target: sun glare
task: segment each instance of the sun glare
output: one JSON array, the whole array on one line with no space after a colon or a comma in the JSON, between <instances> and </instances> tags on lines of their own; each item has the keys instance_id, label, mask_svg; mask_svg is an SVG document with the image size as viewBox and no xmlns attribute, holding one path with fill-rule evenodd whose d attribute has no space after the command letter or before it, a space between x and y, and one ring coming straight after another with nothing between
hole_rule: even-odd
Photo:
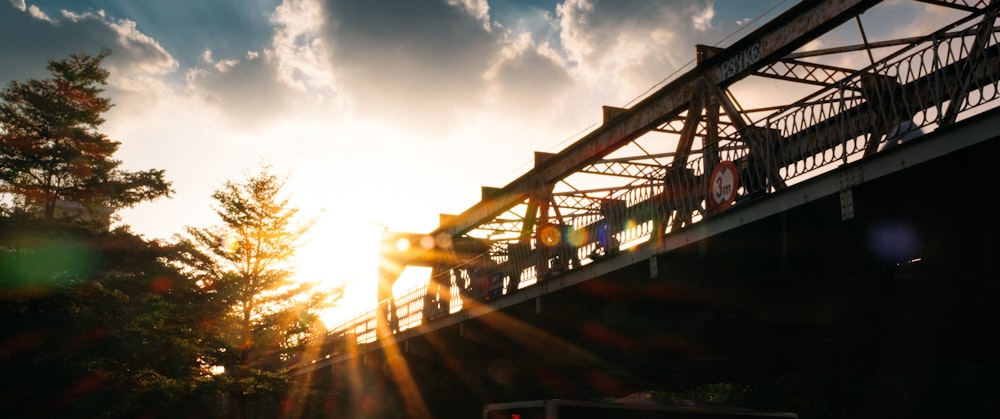
<instances>
[{"instance_id":1,"label":"sun glare","mask_svg":"<svg viewBox=\"0 0 1000 419\"><path fill-rule=\"evenodd\" d=\"M319 281L322 287L344 286L344 295L335 307L326 310L320 316L327 327L332 328L376 308L380 240L386 227L374 221L358 221L343 215L325 213L310 230L307 240L299 250L297 258L297 278L302 281ZM430 268L408 267L401 274L393 288L395 294L405 293L417 287L425 286L430 274ZM396 247L410 245L405 240Z\"/></svg>"},{"instance_id":2,"label":"sun glare","mask_svg":"<svg viewBox=\"0 0 1000 419\"><path fill-rule=\"evenodd\" d=\"M298 278L303 281L319 281L323 287L344 286L344 295L337 305L321 316L327 327L332 327L375 306L376 295L378 251L381 228L368 222L352 222L344 223L344 218L327 213L311 228L307 241L300 249L298 255Z\"/></svg>"}]
</instances>

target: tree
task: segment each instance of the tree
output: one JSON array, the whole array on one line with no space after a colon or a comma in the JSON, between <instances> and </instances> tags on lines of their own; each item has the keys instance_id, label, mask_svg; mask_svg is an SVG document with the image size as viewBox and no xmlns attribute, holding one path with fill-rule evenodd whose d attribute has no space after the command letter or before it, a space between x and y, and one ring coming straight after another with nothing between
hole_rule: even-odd
<instances>
[{"instance_id":1,"label":"tree","mask_svg":"<svg viewBox=\"0 0 1000 419\"><path fill-rule=\"evenodd\" d=\"M50 60L48 66L52 78L21 83L12 81L0 94L0 191L12 196L19 210L39 213L49 220L58 216L57 205L67 202L77 206L86 213L69 215L103 223L110 210L129 207L141 202L168 195L172 192L162 170L130 172L119 169L121 162L112 158L120 144L97 130L104 120L101 116L113 106L109 99L102 96L109 74L100 64L111 53L106 50L95 56L75 54L64 60Z\"/></svg>"},{"instance_id":2,"label":"tree","mask_svg":"<svg viewBox=\"0 0 1000 419\"><path fill-rule=\"evenodd\" d=\"M98 56L75 55L69 60L49 62L54 79L10 84L0 95L0 190L15 197L0 210L0 325L0 369L5 377L0 387L0 417L203 417L195 407L211 406L212 397L199 397L210 373L202 357L208 339L205 319L216 318L221 310L191 274L212 269L205 256L185 243L171 244L145 240L124 227L93 229L94 216L166 195L170 190L161 170L132 173L120 171L112 157L118 145L96 130L111 102L99 95L109 73L100 67L105 51ZM75 203L88 212L60 217L57 204Z\"/></svg>"},{"instance_id":3,"label":"tree","mask_svg":"<svg viewBox=\"0 0 1000 419\"><path fill-rule=\"evenodd\" d=\"M301 221L297 218L299 210L281 195L286 179L274 175L268 165L264 165L258 174L250 175L241 183L229 181L211 196L218 204L216 211L223 223L207 228L188 228L188 233L205 253L212 254L220 267L217 276L207 280L216 297L232 310L218 323L219 347L215 360L225 367L235 417L243 417L249 399L261 400L282 397L288 384L282 366L321 325L313 309L327 296L317 290L315 284L295 281L292 260L314 220Z\"/></svg>"},{"instance_id":4,"label":"tree","mask_svg":"<svg viewBox=\"0 0 1000 419\"><path fill-rule=\"evenodd\" d=\"M0 388L0 417L203 417L190 410L196 406L212 406L211 391L202 391L210 371L202 359L209 337L204 320L217 317L222 308L213 306L208 294L181 267L199 265L197 253L183 244L168 244L146 240L121 228L111 231L98 231L69 222L23 217L1 217L0 222L0 316L0 369L6 377Z\"/></svg>"}]
</instances>

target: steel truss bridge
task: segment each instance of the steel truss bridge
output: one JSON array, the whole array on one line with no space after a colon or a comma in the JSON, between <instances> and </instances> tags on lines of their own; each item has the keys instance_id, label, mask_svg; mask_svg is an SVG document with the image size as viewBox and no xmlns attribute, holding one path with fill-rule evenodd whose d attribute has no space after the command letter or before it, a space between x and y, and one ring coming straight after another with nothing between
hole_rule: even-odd
<instances>
[{"instance_id":1,"label":"steel truss bridge","mask_svg":"<svg viewBox=\"0 0 1000 419\"><path fill-rule=\"evenodd\" d=\"M696 46L697 66L628 108L604 107L604 123L558 153L536 152L534 167L502 188L483 187L482 200L458 215L442 215L440 227L429 233L385 233L377 308L342 325L291 365L299 380L324 395L323 401L304 405L303 416L334 410L362 416L404 412L410 417L477 415L482 404L530 398L618 397L643 391L679 389L712 382L751 382L806 371L836 371L873 385L894 374L926 377L900 386L899 394L939 388L927 383L940 378L921 366L951 362L968 375L1000 373L996 359L1000 312L990 303L997 295L997 217L991 211L996 181L994 157L998 155L1000 50L997 28L998 1L928 0L920 2L943 17L938 26L902 39L868 40L861 16L871 8L891 7L872 0L805 1L726 48ZM432 268L427 286L394 295L391 287L407 265ZM892 404L897 411L926 410L917 400ZM847 45L845 32L863 41Z\"/></svg>"}]
</instances>

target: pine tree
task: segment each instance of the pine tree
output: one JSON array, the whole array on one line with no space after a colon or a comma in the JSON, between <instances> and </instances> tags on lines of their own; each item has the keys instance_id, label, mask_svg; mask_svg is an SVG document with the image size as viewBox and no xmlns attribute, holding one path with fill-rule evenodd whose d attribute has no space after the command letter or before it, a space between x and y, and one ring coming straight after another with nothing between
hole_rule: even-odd
<instances>
[{"instance_id":1,"label":"pine tree","mask_svg":"<svg viewBox=\"0 0 1000 419\"><path fill-rule=\"evenodd\" d=\"M75 54L64 60L50 60L47 68L53 77L42 80L31 79L23 83L12 81L0 94L0 191L11 196L17 211L35 213L48 219L64 216L107 224L111 211L169 195L171 183L164 181L164 171L156 169L134 172L119 169L121 162L112 157L120 145L98 130L104 122L102 115L112 107L110 100L102 95L110 72L100 65L110 52L106 50L95 56ZM62 203L76 209L77 213L60 214L56 207Z\"/></svg>"},{"instance_id":2,"label":"pine tree","mask_svg":"<svg viewBox=\"0 0 1000 419\"><path fill-rule=\"evenodd\" d=\"M205 407L214 405L213 390L202 385L209 372L201 354L207 353L205 319L217 318L220 309L190 273L211 271L202 254L184 243L174 245L145 239L123 227L109 231L107 221L95 216L166 195L170 189L160 170L131 173L116 169L120 163L111 157L119 146L97 130L112 103L101 95L109 73L99 66L108 52L96 56L74 55L68 60L48 62L53 79L11 82L0 94L0 191L9 195L0 214L0 325L0 367L5 379L0 388L0 417L204 417ZM82 213L58 213L73 203ZM102 225L99 230L82 221Z\"/></svg>"},{"instance_id":3,"label":"pine tree","mask_svg":"<svg viewBox=\"0 0 1000 419\"><path fill-rule=\"evenodd\" d=\"M314 220L298 221L298 209L281 195L286 180L273 174L265 164L259 173L248 177L241 183L230 181L211 196L218 204L216 211L223 223L207 228L188 228L188 232L203 251L213 255L220 267L217 277L210 279L207 286L214 290L217 298L232 309L219 323L217 329L220 340L216 361L225 367L236 418L243 417L249 398L257 399L257 406L282 396L287 389L287 378L284 374L283 362L296 353L310 336L321 330L321 323L313 309L328 295L318 292L312 283L296 281L291 261Z\"/></svg>"}]
</instances>

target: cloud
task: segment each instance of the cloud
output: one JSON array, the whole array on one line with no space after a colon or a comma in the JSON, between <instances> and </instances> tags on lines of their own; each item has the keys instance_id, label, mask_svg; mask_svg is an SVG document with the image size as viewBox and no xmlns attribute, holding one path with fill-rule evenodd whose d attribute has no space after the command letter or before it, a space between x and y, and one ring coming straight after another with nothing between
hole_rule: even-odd
<instances>
[{"instance_id":1,"label":"cloud","mask_svg":"<svg viewBox=\"0 0 1000 419\"><path fill-rule=\"evenodd\" d=\"M712 28L712 20L715 14L713 4L709 3L702 9L696 9L697 5L694 5L695 9L692 15L692 23L695 29L702 31L706 31Z\"/></svg>"},{"instance_id":2,"label":"cloud","mask_svg":"<svg viewBox=\"0 0 1000 419\"><path fill-rule=\"evenodd\" d=\"M32 5L22 9L18 3L13 12L5 11L0 14L0 39L0 62L5 62L0 68L0 80L21 80L29 78L42 78L50 76L45 68L49 60L67 58L72 54L79 53L98 54L102 48L110 49L112 53L103 63L112 73L112 80L116 75L129 74L161 75L176 70L177 63L156 41L140 32L132 21L125 19L116 20L108 18L99 12L79 14L63 10L58 17L49 17ZM25 36L31 36L30 42L26 42Z\"/></svg>"},{"instance_id":3,"label":"cloud","mask_svg":"<svg viewBox=\"0 0 1000 419\"><path fill-rule=\"evenodd\" d=\"M236 57L217 57L213 50L202 51L202 62L186 72L187 92L224 118L232 129L239 131L251 131L288 118L300 118L306 115L320 116L337 113L343 108L343 96L336 91L335 74L331 69L321 30L324 24L320 6L315 0L285 0L271 12L270 19L273 26L270 44Z\"/></svg>"},{"instance_id":4,"label":"cloud","mask_svg":"<svg viewBox=\"0 0 1000 419\"><path fill-rule=\"evenodd\" d=\"M281 82L274 54L266 50L262 52L248 52L244 57L224 59L205 63L203 66L187 71L187 85L188 93L213 109L226 119L233 130L252 130L286 116L294 99L294 90L289 86Z\"/></svg>"},{"instance_id":5,"label":"cloud","mask_svg":"<svg viewBox=\"0 0 1000 419\"><path fill-rule=\"evenodd\" d=\"M489 30L490 25L491 25L489 13L489 6L487 0L448 0L448 4L454 6L461 6L471 16L482 23L485 29Z\"/></svg>"},{"instance_id":6,"label":"cloud","mask_svg":"<svg viewBox=\"0 0 1000 419\"><path fill-rule=\"evenodd\" d=\"M521 33L519 37L507 42L499 53L494 64L484 75L484 81L489 89L485 97L484 110L527 120L556 116L567 111L563 97L572 87L572 81L557 53L546 45L536 46L529 33Z\"/></svg>"},{"instance_id":7,"label":"cloud","mask_svg":"<svg viewBox=\"0 0 1000 419\"><path fill-rule=\"evenodd\" d=\"M322 97L333 94L335 85L333 75L328 67L329 59L321 36L324 23L320 5L315 0L286 0L276 8L271 19L277 26L274 32L272 46L274 50L279 76L283 82L304 92Z\"/></svg>"},{"instance_id":8,"label":"cloud","mask_svg":"<svg viewBox=\"0 0 1000 419\"><path fill-rule=\"evenodd\" d=\"M350 95L357 116L402 124L431 133L445 133L454 112L465 107L476 106L485 90L483 76L493 63L502 46L503 34L484 26L480 16L471 14L466 6L451 5L444 2L415 2L408 0L357 1L349 0L328 0L323 3L324 23L323 39L328 50L331 70L336 74L338 89Z\"/></svg>"},{"instance_id":9,"label":"cloud","mask_svg":"<svg viewBox=\"0 0 1000 419\"><path fill-rule=\"evenodd\" d=\"M72 54L83 53L95 55L107 48L112 53L101 63L110 73L106 94L114 104L113 110L137 118L149 110L156 101L171 88L164 78L176 72L179 63L158 42L138 29L134 21L127 19L111 19L101 11L79 13L63 10L51 16L45 14L34 5L24 5L22 1L11 10L0 11L0 63L0 81L50 78L46 68L48 61L66 59ZM8 7L0 3L0 9Z\"/></svg>"},{"instance_id":10,"label":"cloud","mask_svg":"<svg viewBox=\"0 0 1000 419\"><path fill-rule=\"evenodd\" d=\"M631 94L641 92L687 62L692 57L695 43L706 43L700 28L707 29L707 22L712 16L712 3L704 1L650 2L642 0L567 0L556 8L560 24L560 37L575 78L588 83L607 98L622 100Z\"/></svg>"}]
</instances>

